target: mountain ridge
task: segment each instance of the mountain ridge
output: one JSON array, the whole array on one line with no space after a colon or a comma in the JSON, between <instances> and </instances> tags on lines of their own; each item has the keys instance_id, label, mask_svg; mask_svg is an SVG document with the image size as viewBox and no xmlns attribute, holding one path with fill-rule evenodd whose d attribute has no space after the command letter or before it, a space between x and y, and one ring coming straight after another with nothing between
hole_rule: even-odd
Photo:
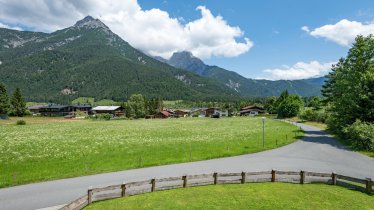
<instances>
[{"instance_id":1,"label":"mountain ridge","mask_svg":"<svg viewBox=\"0 0 374 210\"><path fill-rule=\"evenodd\" d=\"M262 79L252 79L244 77L236 72L227 70L221 67L208 65L198 58L193 56L191 52L181 51L173 54L169 59L157 58L159 61L164 62L172 66L190 71L205 77L215 79L219 81L235 91L246 97L261 96L268 96L279 95L282 91L286 89L291 93L306 96L320 95L320 91L323 83L321 83L323 77L319 78L306 79L302 80L279 80L275 81Z\"/></svg>"},{"instance_id":2,"label":"mountain ridge","mask_svg":"<svg viewBox=\"0 0 374 210\"><path fill-rule=\"evenodd\" d=\"M19 31L8 29L0 28L0 78L0 82L4 83L11 93L17 86L21 88L27 100L32 101L48 101L61 102L70 101L79 97L93 97L100 99L126 100L131 94L140 93L148 97L155 97L159 96L167 100L232 100L242 97L250 97L276 95L281 94L265 88L266 84L254 80L249 89L245 83L237 83L249 80L234 72L230 72L228 80L223 80L222 77L226 77L228 71L219 67L206 65L200 59L196 59L191 53L186 53L189 57L186 62L190 61L190 66L202 71L194 72L185 68L184 63L174 67L178 62L171 65L167 63L165 59L151 57L137 49L133 48L130 44L114 33L103 23L98 19L88 16L71 26L51 33ZM244 85L247 89L240 88Z\"/></svg>"}]
</instances>

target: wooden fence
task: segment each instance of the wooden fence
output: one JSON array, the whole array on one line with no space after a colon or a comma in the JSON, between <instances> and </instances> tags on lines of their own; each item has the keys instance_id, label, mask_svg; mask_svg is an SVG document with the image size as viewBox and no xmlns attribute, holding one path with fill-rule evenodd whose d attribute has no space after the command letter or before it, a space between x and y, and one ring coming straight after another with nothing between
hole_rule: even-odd
<instances>
[{"instance_id":1,"label":"wooden fence","mask_svg":"<svg viewBox=\"0 0 374 210\"><path fill-rule=\"evenodd\" d=\"M195 186L199 186L217 184L241 184L253 182L283 182L304 184L307 183L325 183L334 185L338 185L359 190L370 194L373 193L372 186L374 182L370 179L361 179L333 173L322 173L302 171L281 171L271 170L273 171L253 172L227 173L217 173L193 175L188 175L175 177L152 179L141 181L131 182L99 188L88 189L87 195L81 197L61 208L61 210L77 210L85 207L93 202L98 201L141 194L145 193L178 188L183 188Z\"/></svg>"}]
</instances>

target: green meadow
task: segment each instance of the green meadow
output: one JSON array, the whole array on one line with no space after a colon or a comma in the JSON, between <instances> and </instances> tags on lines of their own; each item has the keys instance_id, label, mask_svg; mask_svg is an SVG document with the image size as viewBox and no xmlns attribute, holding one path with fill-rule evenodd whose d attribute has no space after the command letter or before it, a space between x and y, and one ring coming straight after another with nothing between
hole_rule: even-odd
<instances>
[{"instance_id":1,"label":"green meadow","mask_svg":"<svg viewBox=\"0 0 374 210\"><path fill-rule=\"evenodd\" d=\"M237 117L216 119L208 118L189 118L149 120L118 120L104 121L82 120L68 120L61 118L25 117L26 125L16 125L17 118L0 121L0 187L71 177L143 167L193 161L252 153L275 148L294 142L298 137L302 136L297 127L289 124L269 119L265 119L265 146L262 145L262 118L244 117Z\"/></svg>"}]
</instances>

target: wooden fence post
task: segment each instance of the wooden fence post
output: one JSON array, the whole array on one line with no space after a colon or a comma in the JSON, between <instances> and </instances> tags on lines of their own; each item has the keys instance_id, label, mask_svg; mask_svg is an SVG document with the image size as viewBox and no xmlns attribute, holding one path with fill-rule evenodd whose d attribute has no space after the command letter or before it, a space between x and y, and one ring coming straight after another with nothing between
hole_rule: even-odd
<instances>
[{"instance_id":1,"label":"wooden fence post","mask_svg":"<svg viewBox=\"0 0 374 210\"><path fill-rule=\"evenodd\" d=\"M305 182L305 173L302 169L300 172L300 184L304 184Z\"/></svg>"},{"instance_id":2,"label":"wooden fence post","mask_svg":"<svg viewBox=\"0 0 374 210\"><path fill-rule=\"evenodd\" d=\"M271 177L272 175L271 179L271 182L275 182L275 177L276 171L273 169L271 172Z\"/></svg>"},{"instance_id":3,"label":"wooden fence post","mask_svg":"<svg viewBox=\"0 0 374 210\"><path fill-rule=\"evenodd\" d=\"M126 191L126 185L124 182L121 186L122 191L121 192L121 196L124 197L125 197Z\"/></svg>"},{"instance_id":4,"label":"wooden fence post","mask_svg":"<svg viewBox=\"0 0 374 210\"><path fill-rule=\"evenodd\" d=\"M185 174L183 177L182 175L183 183L183 188L186 188L187 186L187 177Z\"/></svg>"},{"instance_id":5,"label":"wooden fence post","mask_svg":"<svg viewBox=\"0 0 374 210\"><path fill-rule=\"evenodd\" d=\"M217 172L215 172L214 174L213 172L214 183L216 186L217 182Z\"/></svg>"},{"instance_id":6,"label":"wooden fence post","mask_svg":"<svg viewBox=\"0 0 374 210\"><path fill-rule=\"evenodd\" d=\"M336 185L337 181L337 176L335 172L333 172L331 176L332 178L332 185Z\"/></svg>"},{"instance_id":7,"label":"wooden fence post","mask_svg":"<svg viewBox=\"0 0 374 210\"><path fill-rule=\"evenodd\" d=\"M154 192L155 190L155 179L154 177L151 181L151 186L152 184L151 188L151 192Z\"/></svg>"},{"instance_id":8,"label":"wooden fence post","mask_svg":"<svg viewBox=\"0 0 374 210\"><path fill-rule=\"evenodd\" d=\"M241 184L244 184L245 182L246 176L245 172L242 172L241 175L242 179L241 180Z\"/></svg>"},{"instance_id":9,"label":"wooden fence post","mask_svg":"<svg viewBox=\"0 0 374 210\"><path fill-rule=\"evenodd\" d=\"M93 194L92 190L92 186L90 186L88 190L88 205L92 203L92 198Z\"/></svg>"},{"instance_id":10,"label":"wooden fence post","mask_svg":"<svg viewBox=\"0 0 374 210\"><path fill-rule=\"evenodd\" d=\"M372 189L372 180L369 178L367 178L366 181L366 191L367 193L371 193Z\"/></svg>"}]
</instances>

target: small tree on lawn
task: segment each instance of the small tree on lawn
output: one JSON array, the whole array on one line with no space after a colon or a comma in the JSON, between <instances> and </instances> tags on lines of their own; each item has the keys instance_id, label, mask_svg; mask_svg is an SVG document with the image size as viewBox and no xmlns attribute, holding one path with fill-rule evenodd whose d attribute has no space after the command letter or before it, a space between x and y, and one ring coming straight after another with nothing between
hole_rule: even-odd
<instances>
[{"instance_id":1,"label":"small tree on lawn","mask_svg":"<svg viewBox=\"0 0 374 210\"><path fill-rule=\"evenodd\" d=\"M18 88L17 87L11 99L11 103L12 113L13 115L21 117L24 115L25 115L26 109L26 104L21 92L22 91Z\"/></svg>"},{"instance_id":2,"label":"small tree on lawn","mask_svg":"<svg viewBox=\"0 0 374 210\"><path fill-rule=\"evenodd\" d=\"M7 115L7 114L9 110L9 100L6 89L4 85L0 83L0 115Z\"/></svg>"}]
</instances>

